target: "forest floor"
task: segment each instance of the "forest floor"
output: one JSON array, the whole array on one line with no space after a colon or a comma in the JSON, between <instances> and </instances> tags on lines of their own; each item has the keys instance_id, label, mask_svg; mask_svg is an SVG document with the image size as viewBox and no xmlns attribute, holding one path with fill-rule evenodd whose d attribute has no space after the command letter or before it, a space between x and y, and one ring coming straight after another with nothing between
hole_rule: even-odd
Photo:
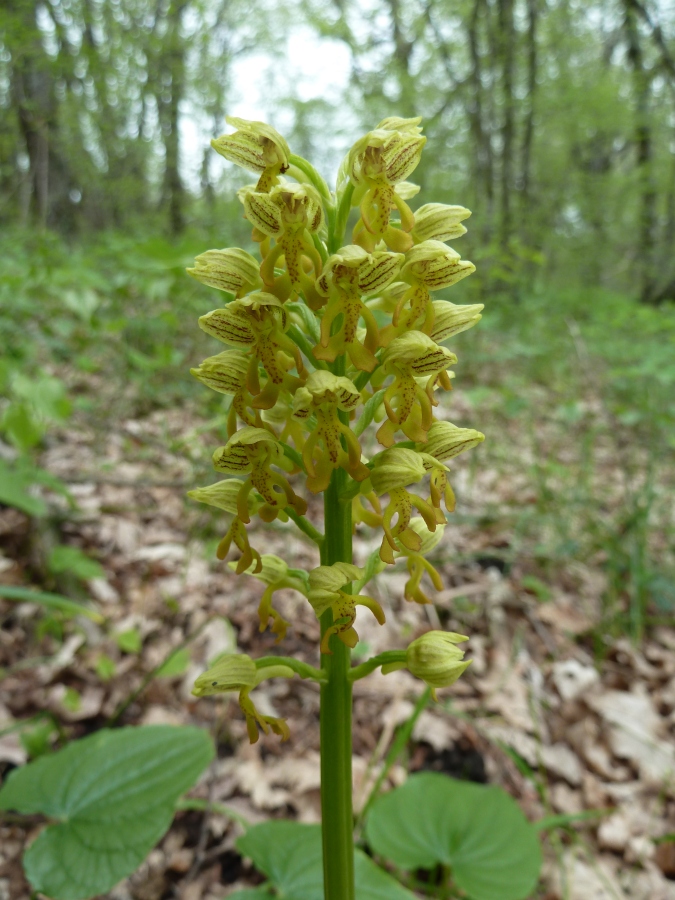
<instances>
[{"instance_id":1,"label":"forest floor","mask_svg":"<svg viewBox=\"0 0 675 900\"><path fill-rule=\"evenodd\" d=\"M357 657L404 646L427 629L440 628L467 634L472 665L463 677L421 713L405 751L387 774L385 789L421 768L500 785L516 798L530 820L559 816L543 837L546 862L536 900L673 900L675 894L675 536L673 447L675 310L652 309L596 292L492 304L481 326L458 338L458 378L443 416L486 433L484 445L452 461L451 477L458 505L432 558L446 584L427 606L403 601L404 572L387 570L368 586L385 608L387 623L379 627L367 610L359 612ZM218 398L190 380L185 370L213 350L199 330L178 328L176 322L206 308L202 295L186 299L185 277L174 247L124 248L95 264L56 252L31 268L17 255L12 319L0 319L9 346L27 342L14 389L20 408L32 377L36 403L57 378L73 401L71 418L52 420L41 442L26 454L67 487L70 497L39 487L50 513L37 519L0 505L0 585L33 586L95 603L102 623L50 613L38 605L0 599L0 777L28 759L110 724L191 723L212 731L219 754L193 793L212 805L209 811L181 810L165 838L136 873L108 895L111 900L216 900L261 879L235 849L241 822L284 816L312 823L319 819L318 689L298 679L267 682L256 691L258 709L289 720L290 741L263 735L251 746L235 699L191 697L192 682L219 653L238 649L255 657L276 652L317 663L318 624L305 598L288 590L277 595L278 606L292 625L281 647L259 632L256 611L262 588L253 577L237 577L214 557L224 518L186 499L186 490L212 482L211 450L222 442L223 414ZM354 793L357 812L368 796L399 727L408 721L424 686L403 670L358 681L354 701ZM6 816L0 820L0 900L29 900L20 857L43 822ZM288 522L254 529L251 544L306 569L318 564L316 551ZM360 525L354 559L362 565L381 537ZM17 453L0 441L0 463ZM141 296L152 297L152 311L139 312ZM320 522L319 504L310 498L309 516Z\"/></svg>"},{"instance_id":2,"label":"forest floor","mask_svg":"<svg viewBox=\"0 0 675 900\"><path fill-rule=\"evenodd\" d=\"M359 615L360 653L401 647L431 626L466 633L473 663L464 677L421 714L406 752L388 774L387 785L399 784L409 771L428 769L502 786L515 797L531 820L559 813L561 825L545 838L546 861L539 898L662 900L675 897L675 629L664 620L651 622L639 643L612 633L607 618L607 553L599 551L584 560L560 558L553 568L542 563L544 536L515 526L514 515L537 504L532 472L532 441L565 465L566 423L543 419L536 436L515 426L500 435L510 452L497 466L488 454L456 459L452 475L459 502L435 559L447 585L427 607L402 601L403 572L380 574L372 591L386 609L387 624L380 628L366 612ZM48 710L68 737L83 736L113 720L123 723L192 723L212 730L219 755L193 794L233 809L250 822L285 816L312 823L319 820L318 689L298 680L272 682L256 691L262 712L286 717L292 733L287 744L265 734L251 747L234 699L191 697L193 680L216 654L237 648L254 656L281 651L316 664L319 626L306 600L288 590L278 595L281 612L293 624L281 649L257 629L256 607L262 588L254 578L238 578L213 556L216 533L210 514L185 501L185 490L195 483L194 462L210 444L198 435L201 424L186 408L119 422L105 435L82 424L53 433L40 463L70 486L78 511L68 511L62 498L50 496L59 541L81 548L101 563L105 576L88 581L88 589L106 618L104 627L84 620L64 624L64 632L41 627L39 607L0 600L0 663L3 667L0 729ZM241 826L220 811L181 811L168 834L140 870L108 895L116 900L173 898L214 900L257 880L234 846ZM367 796L398 726L409 718L423 687L406 672L370 676L356 685L354 711L354 791L357 812ZM37 535L24 515L7 507L0 511L1 573L3 584L29 584L39 548L55 538L46 529ZM31 896L20 866L21 852L40 826L32 822L0 824L0 898L23 900ZM317 564L316 553L288 524L255 530L251 543L306 568ZM619 452L600 443L601 465L594 471L609 520L619 499L623 465ZM27 744L14 730L0 738L0 768L25 763ZM380 539L361 525L356 546L360 563ZM460 389L453 394L453 412L476 413ZM178 648L161 675L147 679Z\"/></svg>"}]
</instances>

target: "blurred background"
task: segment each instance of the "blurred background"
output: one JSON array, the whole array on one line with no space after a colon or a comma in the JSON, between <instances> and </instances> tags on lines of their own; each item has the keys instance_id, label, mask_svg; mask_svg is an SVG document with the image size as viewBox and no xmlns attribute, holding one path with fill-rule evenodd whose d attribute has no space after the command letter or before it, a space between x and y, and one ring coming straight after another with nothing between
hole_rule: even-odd
<instances>
[{"instance_id":1,"label":"blurred background","mask_svg":"<svg viewBox=\"0 0 675 900\"><path fill-rule=\"evenodd\" d=\"M458 504L438 559L449 587L429 613L432 622L477 636L475 678L463 709L469 715L509 708L497 671L518 673L522 713L538 666L549 685L555 659L573 658L590 668L607 664L604 688L627 695L638 683L650 691L659 739L672 745L675 701L663 649L672 646L675 570L675 5L669 0L280 0L4 0L0 13L0 634L0 672L8 703L0 708L0 736L17 762L103 724L123 703L127 722L182 717L191 669L235 638L248 653L270 643L255 633L254 599L244 611L227 570L212 560L223 522L184 500L185 490L211 481L210 453L225 429L222 399L191 379L187 369L214 351L195 319L219 303L218 295L184 275L196 254L210 247L251 246L235 190L252 179L210 150L209 140L228 130L225 115L266 120L331 180L351 143L386 116L422 116L428 146L413 178L422 188L412 207L431 201L465 205L474 213L457 248L478 272L443 294L456 303L485 303L483 322L451 344L460 361L447 416L486 433L486 442L453 472ZM503 733L498 738L523 782L514 792L535 804L563 784L549 806L562 813L620 802L614 796L548 771ZM71 609L27 596L37 590L99 605L107 624L83 627ZM207 650L192 651L182 640L205 625L207 613L220 623ZM395 621L409 638L422 623L392 598ZM572 741L570 745L590 779L612 781ZM545 743L537 717L507 723ZM308 616L296 638L311 658L314 622ZM554 741L587 712L547 723ZM401 585L382 578L384 597L398 597ZM634 759L624 780L643 777ZM142 683L151 692L142 703L133 693ZM370 752L366 728L356 752Z\"/></svg>"}]
</instances>

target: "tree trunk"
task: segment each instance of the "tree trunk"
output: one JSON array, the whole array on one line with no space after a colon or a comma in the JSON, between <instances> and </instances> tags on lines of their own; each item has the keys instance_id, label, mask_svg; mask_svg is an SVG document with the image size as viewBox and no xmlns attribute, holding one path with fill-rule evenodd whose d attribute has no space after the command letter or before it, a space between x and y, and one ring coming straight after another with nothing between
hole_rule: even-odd
<instances>
[{"instance_id":1,"label":"tree trunk","mask_svg":"<svg viewBox=\"0 0 675 900\"><path fill-rule=\"evenodd\" d=\"M521 207L522 217L521 230L528 231L527 220L531 203L531 171L532 149L534 133L534 121L535 99L537 83L537 69L538 65L537 46L538 0L527 0L527 31L526 35L527 47L527 105L524 124L522 148L521 193Z\"/></svg>"},{"instance_id":2,"label":"tree trunk","mask_svg":"<svg viewBox=\"0 0 675 900\"><path fill-rule=\"evenodd\" d=\"M485 121L485 112L483 100L482 65L480 50L480 38L479 33L481 12L484 8L484 0L474 0L473 8L467 22L467 34L471 63L471 68L469 77L470 91L467 109L473 146L473 151L471 155L474 187L479 205L484 206L485 214L481 217L483 240L487 243L490 239L490 225L492 220L494 204L492 148L488 126Z\"/></svg>"},{"instance_id":3,"label":"tree trunk","mask_svg":"<svg viewBox=\"0 0 675 900\"><path fill-rule=\"evenodd\" d=\"M627 41L628 57L631 66L635 103L634 138L640 195L638 251L636 264L641 302L654 302L654 266L656 203L657 198L653 170L653 139L650 115L651 85L650 73L646 70L637 23L638 9L634 0L624 0L624 27Z\"/></svg>"},{"instance_id":4,"label":"tree trunk","mask_svg":"<svg viewBox=\"0 0 675 900\"><path fill-rule=\"evenodd\" d=\"M161 95L160 110L163 106L162 125L165 144L165 163L163 196L168 209L169 228L172 235L179 235L184 229L185 224L184 207L185 195L184 188L180 175L180 148L179 123L180 103L183 97L185 85L185 48L181 32L182 14L188 2L172 2L167 13L167 23L168 27L160 66L161 80L160 89Z\"/></svg>"},{"instance_id":5,"label":"tree trunk","mask_svg":"<svg viewBox=\"0 0 675 900\"><path fill-rule=\"evenodd\" d=\"M14 28L8 29L9 49L12 56L11 77L13 99L28 158L33 213L40 227L46 226L49 207L49 122L53 113L52 82L49 71L50 63L44 51L36 19L38 4L18 1L10 6L8 12L12 15Z\"/></svg>"},{"instance_id":6,"label":"tree trunk","mask_svg":"<svg viewBox=\"0 0 675 900\"><path fill-rule=\"evenodd\" d=\"M513 0L498 0L499 46L499 60L501 72L501 90L502 112L501 143L500 200L500 218L499 235L501 248L507 251L513 229L512 221L511 192L513 188L514 144L514 118L515 108L513 88L514 84L515 37Z\"/></svg>"}]
</instances>

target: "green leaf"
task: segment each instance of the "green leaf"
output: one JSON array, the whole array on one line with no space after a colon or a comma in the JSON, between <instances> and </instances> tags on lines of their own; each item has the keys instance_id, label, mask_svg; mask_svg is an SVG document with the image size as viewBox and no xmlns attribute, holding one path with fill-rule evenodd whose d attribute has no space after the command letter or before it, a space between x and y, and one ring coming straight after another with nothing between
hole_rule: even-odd
<instances>
[{"instance_id":1,"label":"green leaf","mask_svg":"<svg viewBox=\"0 0 675 900\"><path fill-rule=\"evenodd\" d=\"M355 853L355 866L356 900L414 900L414 895L400 884L389 874L377 866L375 862L362 851L357 849Z\"/></svg>"},{"instance_id":2,"label":"green leaf","mask_svg":"<svg viewBox=\"0 0 675 900\"><path fill-rule=\"evenodd\" d=\"M105 573L99 563L92 559L79 548L66 545L58 545L52 549L49 555L47 564L50 571L55 574L67 572L71 573L81 580L86 580L103 577Z\"/></svg>"},{"instance_id":3,"label":"green leaf","mask_svg":"<svg viewBox=\"0 0 675 900\"><path fill-rule=\"evenodd\" d=\"M323 900L323 878L321 836L321 828L317 825L306 825L285 821L268 821L250 828L237 842L237 848L243 855L251 858L258 869L266 875L282 895L289 900Z\"/></svg>"},{"instance_id":4,"label":"green leaf","mask_svg":"<svg viewBox=\"0 0 675 900\"><path fill-rule=\"evenodd\" d=\"M115 662L106 654L102 653L97 658L95 664L95 670L98 676L102 681L106 682L110 680L114 677L116 670Z\"/></svg>"},{"instance_id":5,"label":"green leaf","mask_svg":"<svg viewBox=\"0 0 675 900\"><path fill-rule=\"evenodd\" d=\"M250 828L237 842L237 847L242 854L251 858L258 869L265 874L285 900L324 900L321 836L321 826L283 821L270 821ZM380 868L360 850L355 850L355 861L356 900L414 900L413 895Z\"/></svg>"},{"instance_id":6,"label":"green leaf","mask_svg":"<svg viewBox=\"0 0 675 900\"><path fill-rule=\"evenodd\" d=\"M82 900L107 891L137 868L170 825L178 796L190 788L213 757L213 746L206 732L192 727L146 726L100 731L12 772L0 793L0 809L29 814L40 813L58 822L47 826L24 854L25 873L33 888L57 900Z\"/></svg>"},{"instance_id":7,"label":"green leaf","mask_svg":"<svg viewBox=\"0 0 675 900\"><path fill-rule=\"evenodd\" d=\"M23 474L0 459L0 503L13 507L31 516L40 516L46 513L47 507L43 500L30 494L27 490L33 482Z\"/></svg>"},{"instance_id":8,"label":"green leaf","mask_svg":"<svg viewBox=\"0 0 675 900\"><path fill-rule=\"evenodd\" d=\"M164 663L156 673L156 677L175 677L183 674L187 669L190 663L190 652L188 648L181 648L171 655Z\"/></svg>"},{"instance_id":9,"label":"green leaf","mask_svg":"<svg viewBox=\"0 0 675 900\"><path fill-rule=\"evenodd\" d=\"M97 622L103 622L104 618L100 613L82 604L58 594L38 591L28 588L16 586L0 585L0 596L10 600L34 603L60 612L70 616L83 615Z\"/></svg>"},{"instance_id":10,"label":"green leaf","mask_svg":"<svg viewBox=\"0 0 675 900\"><path fill-rule=\"evenodd\" d=\"M372 849L404 870L431 869L439 863L451 867L454 882L474 900L525 900L536 886L541 865L541 852L535 829L527 820L515 801L501 789L457 780L435 773L412 775L404 785L381 797L375 802L367 821L366 836Z\"/></svg>"},{"instance_id":11,"label":"green leaf","mask_svg":"<svg viewBox=\"0 0 675 900\"><path fill-rule=\"evenodd\" d=\"M140 652L142 645L142 638L140 632L134 628L118 633L115 638L118 646L122 652L131 654Z\"/></svg>"},{"instance_id":12,"label":"green leaf","mask_svg":"<svg viewBox=\"0 0 675 900\"><path fill-rule=\"evenodd\" d=\"M352 430L358 438L373 420L376 413L383 400L386 390L386 388L378 391L365 403L363 411L359 419Z\"/></svg>"}]
</instances>

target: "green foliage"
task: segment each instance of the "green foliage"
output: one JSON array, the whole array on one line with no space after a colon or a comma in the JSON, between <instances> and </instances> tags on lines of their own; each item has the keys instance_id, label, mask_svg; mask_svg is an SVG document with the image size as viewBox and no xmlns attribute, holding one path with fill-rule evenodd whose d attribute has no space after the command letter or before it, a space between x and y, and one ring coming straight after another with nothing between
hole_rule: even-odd
<instances>
[{"instance_id":1,"label":"green foliage","mask_svg":"<svg viewBox=\"0 0 675 900\"><path fill-rule=\"evenodd\" d=\"M78 615L84 615L96 622L103 622L103 617L99 613L84 605L58 594L38 591L18 586L0 585L0 596L13 601L35 603L46 608L71 617Z\"/></svg>"},{"instance_id":2,"label":"green foliage","mask_svg":"<svg viewBox=\"0 0 675 900\"><path fill-rule=\"evenodd\" d=\"M30 759L35 759L50 752L52 743L58 732L51 718L45 718L35 724L33 727L27 727L20 732L20 740Z\"/></svg>"},{"instance_id":3,"label":"green foliage","mask_svg":"<svg viewBox=\"0 0 675 900\"><path fill-rule=\"evenodd\" d=\"M525 900L536 886L541 866L541 853L535 829L525 818L517 803L501 789L460 781L434 773L412 775L403 786L381 797L374 804L366 822L366 837L371 849L403 870L433 869L438 865L450 867L453 880L472 900Z\"/></svg>"},{"instance_id":4,"label":"green foliage","mask_svg":"<svg viewBox=\"0 0 675 900\"><path fill-rule=\"evenodd\" d=\"M101 681L106 682L112 679L116 672L116 666L114 661L106 654L102 653L97 658L95 664L95 671Z\"/></svg>"},{"instance_id":5,"label":"green foliage","mask_svg":"<svg viewBox=\"0 0 675 900\"><path fill-rule=\"evenodd\" d=\"M64 545L60 545L53 548L48 557L47 564L50 571L55 574L70 573L83 580L98 578L104 576L104 571L100 564L93 560L78 548Z\"/></svg>"},{"instance_id":6,"label":"green foliage","mask_svg":"<svg viewBox=\"0 0 675 900\"><path fill-rule=\"evenodd\" d=\"M142 646L142 638L140 632L135 629L130 629L116 634L116 641L118 646L122 652L132 654L139 653Z\"/></svg>"},{"instance_id":7,"label":"green foliage","mask_svg":"<svg viewBox=\"0 0 675 900\"><path fill-rule=\"evenodd\" d=\"M172 654L156 673L156 677L166 677L170 678L182 675L187 669L190 663L190 652L188 648L183 648Z\"/></svg>"},{"instance_id":8,"label":"green foliage","mask_svg":"<svg viewBox=\"0 0 675 900\"><path fill-rule=\"evenodd\" d=\"M13 772L0 792L0 808L27 814L41 813L53 821L38 837L24 855L24 865L27 877L34 889L56 900L82 900L107 891L136 868L171 824L178 796L191 787L213 756L212 742L204 731L188 727L148 726L114 731L102 730Z\"/></svg>"},{"instance_id":9,"label":"green foliage","mask_svg":"<svg viewBox=\"0 0 675 900\"><path fill-rule=\"evenodd\" d=\"M257 868L265 874L278 893L287 900L323 900L324 894L321 837L321 827L283 821L270 821L250 828L237 842L237 847L242 854L252 859ZM355 854L356 900L412 900L413 895L399 884L389 875L377 867L368 856L358 849ZM257 900L261 897L260 889L234 894L245 900ZM271 896L267 893L261 896Z\"/></svg>"}]
</instances>

